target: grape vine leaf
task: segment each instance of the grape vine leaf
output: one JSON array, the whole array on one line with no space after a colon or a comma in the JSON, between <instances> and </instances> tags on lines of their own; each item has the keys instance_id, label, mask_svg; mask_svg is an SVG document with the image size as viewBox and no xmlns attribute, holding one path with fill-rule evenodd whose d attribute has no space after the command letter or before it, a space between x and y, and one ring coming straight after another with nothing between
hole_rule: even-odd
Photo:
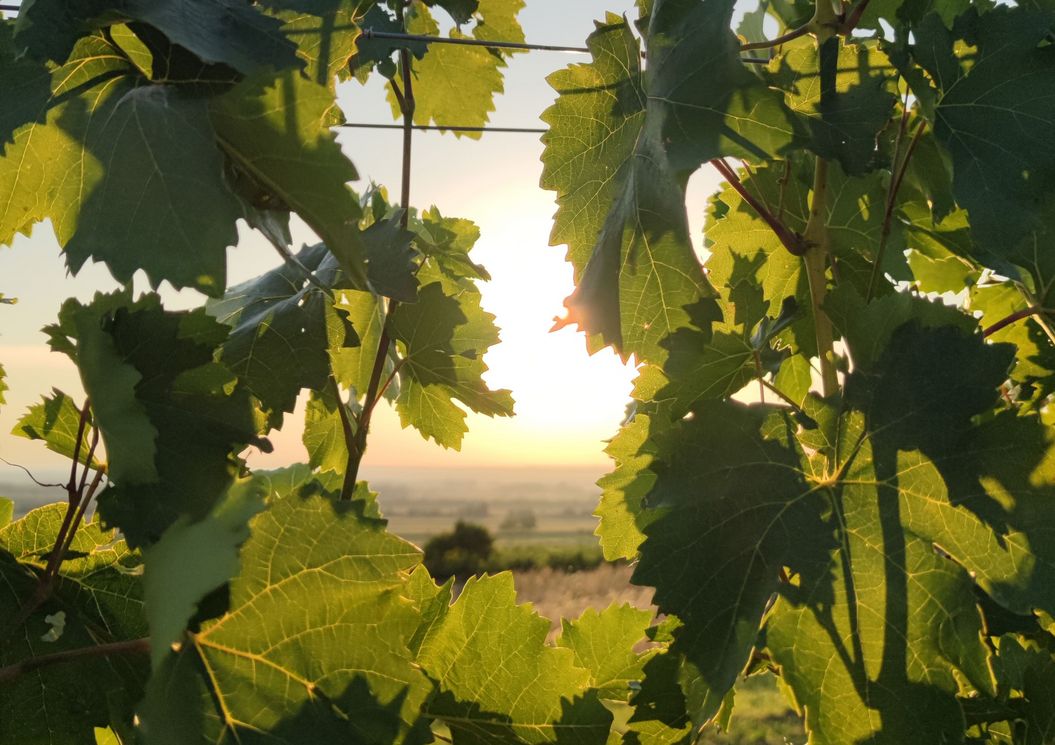
<instances>
[{"instance_id":1,"label":"grape vine leaf","mask_svg":"<svg viewBox=\"0 0 1055 745\"><path fill-rule=\"evenodd\" d=\"M404 427L412 425L424 436L447 448L459 449L466 429L464 411L454 403L455 398L475 412L491 416L513 416L513 398L507 389L491 390L481 377L487 368L482 358L487 349L499 341L493 315L481 309L479 292L470 280L455 280L445 276L433 266L425 266L419 274L423 285L415 304L400 304L390 315L390 331L399 348L400 387L396 407Z\"/></svg>"},{"instance_id":2,"label":"grape vine leaf","mask_svg":"<svg viewBox=\"0 0 1055 745\"><path fill-rule=\"evenodd\" d=\"M875 41L846 45L834 37L818 47L813 40L793 47L770 62L767 69L771 83L787 93L786 103L791 110L805 117L810 134L806 145L820 157L838 161L847 175L860 176L879 166L878 136L892 115L896 98L893 67Z\"/></svg>"},{"instance_id":3,"label":"grape vine leaf","mask_svg":"<svg viewBox=\"0 0 1055 745\"><path fill-rule=\"evenodd\" d=\"M336 291L345 283L324 243L302 249L295 257L295 263L287 262L272 270L229 289L222 299L209 301L206 306L209 313L232 329L222 348L221 361L228 366L272 414L272 422L281 421L281 413L293 411L299 393L302 389L323 390L329 378L331 355L344 348L358 346L359 340L353 326L321 287Z\"/></svg>"},{"instance_id":4,"label":"grape vine leaf","mask_svg":"<svg viewBox=\"0 0 1055 745\"><path fill-rule=\"evenodd\" d=\"M76 649L99 643L135 639L145 635L141 582L135 571L141 561L113 531L102 530L97 520L88 522L76 533L51 597L0 645L0 667L47 654ZM0 740L35 745L95 745L93 728L114 725L126 730L130 728L134 704L142 692L147 673L146 665L135 657L87 658L56 667L40 668L4 685L4 695L0 697ZM57 535L68 505L53 504L33 510L0 529L0 616L7 628L33 594ZM62 634L55 633L46 619L62 612Z\"/></svg>"},{"instance_id":5,"label":"grape vine leaf","mask_svg":"<svg viewBox=\"0 0 1055 745\"><path fill-rule=\"evenodd\" d=\"M342 260L350 281L359 289L369 289L365 266L365 251L359 229L360 204L346 183L359 178L355 168L342 151L330 127L343 119L331 91L292 70L275 77L271 74L249 77L229 92L210 100L209 117L221 148L236 167L249 175L281 205L297 213Z\"/></svg>"},{"instance_id":6,"label":"grape vine leaf","mask_svg":"<svg viewBox=\"0 0 1055 745\"><path fill-rule=\"evenodd\" d=\"M1055 127L1055 111L1049 102L1055 94L1055 55L1042 41L1055 23L1052 13L1019 8L999 7L983 15L973 8L957 18L950 32L936 15L926 17L916 31L915 60L928 71L937 88L937 104L934 115L934 135L950 153L953 165L953 191L958 203L970 213L972 234L990 256L1003 257L1032 232L1051 234L1043 219L1044 202L1055 193L1055 144L1044 134ZM957 44L969 45L973 53L959 58L953 49Z\"/></svg>"},{"instance_id":7,"label":"grape vine leaf","mask_svg":"<svg viewBox=\"0 0 1055 745\"><path fill-rule=\"evenodd\" d=\"M483 127L494 109L494 97L505 92L502 71L508 51L471 45L438 43L428 45L426 54L411 63L414 98L414 123L420 125ZM471 0L438 3L460 24L466 22L475 15L477 19L469 36L456 27L448 35L455 39L497 40L495 30L502 33L501 41L522 41L523 36L515 17L524 4L521 0L485 0L478 3ZM413 34L437 36L441 30L425 4L409 6L406 22L406 32ZM398 99L390 88L388 98L394 117L399 118L402 112ZM479 139L481 132L455 131L455 136Z\"/></svg>"},{"instance_id":8,"label":"grape vine leaf","mask_svg":"<svg viewBox=\"0 0 1055 745\"><path fill-rule=\"evenodd\" d=\"M470 578L458 598L442 618L433 621L422 642L417 662L438 686L438 693L426 704L426 713L449 726L455 745L474 745L499 741L523 743L561 742L569 736L579 743L605 743L612 718L590 687L591 672L576 666L573 651L546 645L549 623L525 606L517 606L511 573Z\"/></svg>"},{"instance_id":9,"label":"grape vine leaf","mask_svg":"<svg viewBox=\"0 0 1055 745\"><path fill-rule=\"evenodd\" d=\"M248 391L222 363L213 360L229 329L199 309L191 312L165 312L157 295L146 295L129 304L124 293L107 296L100 295L87 307L72 299L63 306L60 326L52 333L77 346L75 357L112 465L119 467L113 481L98 497L99 511L108 524L118 527L132 545L139 546L157 541L166 528L181 515L200 520L227 490L241 467L236 455L250 443L267 447L256 435L264 426L263 416Z\"/></svg>"},{"instance_id":10,"label":"grape vine leaf","mask_svg":"<svg viewBox=\"0 0 1055 745\"><path fill-rule=\"evenodd\" d=\"M340 293L335 308L346 317L356 331L360 342L357 346L332 347L329 352L333 375L337 383L356 392L357 397L364 397L369 384L385 318L385 309L379 297L373 293L358 291L345 291ZM391 364L387 362L384 374L389 376L392 371ZM389 390L398 390L397 386L390 386Z\"/></svg>"},{"instance_id":11,"label":"grape vine leaf","mask_svg":"<svg viewBox=\"0 0 1055 745\"><path fill-rule=\"evenodd\" d=\"M230 582L230 609L222 617L206 622L163 662L152 678L139 713L144 741L150 745L196 741L237 742L257 732L266 732L278 742L297 743L353 741L380 744L426 741L428 735L419 713L433 687L410 660L405 644L419 622L415 609L399 595L408 573L420 562L419 550L384 531L384 521L366 516L362 501L338 502L317 493L308 495L292 473L275 475L275 483L286 486L272 494L268 508L251 522L251 536L241 549L242 572Z\"/></svg>"},{"instance_id":12,"label":"grape vine leaf","mask_svg":"<svg viewBox=\"0 0 1055 745\"><path fill-rule=\"evenodd\" d=\"M130 282L132 274L141 267L154 285L165 279L177 287L189 286L217 295L224 286L226 248L237 240L235 221L242 213L222 178L222 157L217 151L203 102L179 94L169 86L139 86L141 75L111 42L96 34L80 40L68 62L47 74L50 96L36 105L33 118L14 130L13 139L1 156L0 242L9 243L16 232L28 232L34 223L50 216L70 269L75 272L90 258L106 262L117 279ZM25 106L8 100L25 92L18 86L0 91L0 108Z\"/></svg>"},{"instance_id":13,"label":"grape vine leaf","mask_svg":"<svg viewBox=\"0 0 1055 745\"><path fill-rule=\"evenodd\" d=\"M123 358L113 339L103 328L103 319L109 317L123 303L130 301L129 294L104 295L98 292L90 305L86 306L73 299L67 300L60 310L58 324L48 328L52 350L65 352L77 365L83 385L93 403L93 425L98 428L107 451L109 477L118 481L150 481L159 477L155 464L157 432L137 394L137 387L142 381L143 375Z\"/></svg>"},{"instance_id":14,"label":"grape vine leaf","mask_svg":"<svg viewBox=\"0 0 1055 745\"><path fill-rule=\"evenodd\" d=\"M259 479L247 478L236 481L225 495L202 520L191 522L183 516L167 529L158 542L145 550L143 583L146 617L150 627L151 660L155 670L180 637L204 597L237 574L240 566L238 548L249 536L249 519L264 509L264 485Z\"/></svg>"},{"instance_id":15,"label":"grape vine leaf","mask_svg":"<svg viewBox=\"0 0 1055 745\"><path fill-rule=\"evenodd\" d=\"M306 62L305 75L315 83L333 90L335 82L349 77L349 63L357 51L357 43L361 36L361 25L367 12L377 9L373 2L341 2L333 3L282 3L277 5L303 6L278 9L274 14L284 22L282 29L283 34L296 42L298 55Z\"/></svg>"},{"instance_id":16,"label":"grape vine leaf","mask_svg":"<svg viewBox=\"0 0 1055 745\"><path fill-rule=\"evenodd\" d=\"M936 552L931 543L898 524L899 479L917 466L913 453L897 455L894 465L876 451L869 439L860 440L862 417L854 415L843 420L836 450L844 485L838 490L833 507L841 525L839 547L829 559L805 573L798 585L782 587L782 596L764 630L768 647L805 714L811 738L820 744L855 743L864 738L876 743L925 743L961 739L965 717L955 697L960 688L957 670L979 690L993 694L992 671L969 575L957 564ZM842 449L856 446L858 452L851 454Z\"/></svg>"},{"instance_id":17,"label":"grape vine leaf","mask_svg":"<svg viewBox=\"0 0 1055 745\"><path fill-rule=\"evenodd\" d=\"M603 492L595 514L600 520L595 532L599 538L604 557L611 562L620 559L632 560L637 558L639 548L644 539L643 529L658 516L660 510L646 510L642 502L655 484L655 474L648 468L653 460L653 453L649 448L648 440L652 433L652 418L644 412L637 412L607 445L604 452L616 463L613 471L600 479L597 483Z\"/></svg>"},{"instance_id":18,"label":"grape vine leaf","mask_svg":"<svg viewBox=\"0 0 1055 745\"><path fill-rule=\"evenodd\" d=\"M433 6L439 6L448 12L457 24L464 24L470 21L478 8L478 0L426 0L426 4Z\"/></svg>"},{"instance_id":19,"label":"grape vine leaf","mask_svg":"<svg viewBox=\"0 0 1055 745\"><path fill-rule=\"evenodd\" d=\"M3 365L0 363L0 405L6 404L5 394L9 389L6 379L6 371Z\"/></svg>"},{"instance_id":20,"label":"grape vine leaf","mask_svg":"<svg viewBox=\"0 0 1055 745\"><path fill-rule=\"evenodd\" d=\"M727 27L732 3L699 4L675 0L661 0L652 7L648 28L649 66L642 73L639 47L625 22L611 15L587 40L595 62L568 68L551 76L550 83L559 92L557 103L542 115L550 127L544 140L542 187L557 191L558 209L550 242L568 244L568 258L575 270L577 291L565 301L570 313L559 325L574 323L625 355L633 354L658 363L666 357L659 341L679 328L700 324L698 303L714 295L703 276L689 238L683 188L686 176L706 161L726 154L755 159L788 149L796 137L792 116L777 94L744 68L737 55L739 44Z\"/></svg>"},{"instance_id":21,"label":"grape vine leaf","mask_svg":"<svg viewBox=\"0 0 1055 745\"><path fill-rule=\"evenodd\" d=\"M304 429L302 439L309 456L309 466L322 472L338 472L343 473L348 463L348 455L347 442L342 417L337 407L346 406L330 390L320 392L312 391L306 404ZM351 422L353 412L348 412L347 416Z\"/></svg>"},{"instance_id":22,"label":"grape vine leaf","mask_svg":"<svg viewBox=\"0 0 1055 745\"><path fill-rule=\"evenodd\" d=\"M101 464L93 457L89 464L88 458L92 436L92 428L89 416L78 446L77 437L81 415L81 411L71 398L61 391L53 388L51 395L42 396L42 401L30 407L14 427L12 434L30 439L43 441L49 450L72 459L77 451L78 462L85 464L94 469L98 469Z\"/></svg>"},{"instance_id":23,"label":"grape vine leaf","mask_svg":"<svg viewBox=\"0 0 1055 745\"><path fill-rule=\"evenodd\" d=\"M993 681L970 577L998 602L1019 613L1050 606L1047 571L1026 566L1014 557L1040 550L1054 523L1045 510L1047 439L1008 434L1004 427L1037 427L1009 413L978 425L972 417L991 411L1012 356L1010 346L986 344L975 331L976 320L950 307L905 295L890 295L867 304L846 284L830 295L831 317L844 336L854 363L842 411L808 397L804 406L819 426L804 429L786 411L719 401L698 401L689 419L651 437L647 449L655 482L644 498L644 513L651 512L633 581L655 587L657 607L680 618L667 664L697 726L717 715L728 688L746 664L773 593L781 594L780 609L767 623L764 637L792 686L817 742L932 742L964 730L957 677L961 672L975 689L992 694ZM1019 458L1006 465L995 442L1015 442ZM1012 504L1004 492L1022 496Z\"/></svg>"},{"instance_id":24,"label":"grape vine leaf","mask_svg":"<svg viewBox=\"0 0 1055 745\"><path fill-rule=\"evenodd\" d=\"M634 646L646 638L646 631L651 624L653 616L652 611L636 608L626 603L618 605L614 604L603 610L587 609L575 621L563 620L561 634L557 641L558 646L572 650L576 665L591 671L590 687L595 688L602 699L627 702L630 692L630 684L641 679L645 662L652 656L649 652L639 654L633 651Z\"/></svg>"},{"instance_id":25,"label":"grape vine leaf","mask_svg":"<svg viewBox=\"0 0 1055 745\"><path fill-rule=\"evenodd\" d=\"M697 671L699 693L688 694L694 718L699 725L713 717L744 666L755 643L762 616L777 586L782 565L798 571L799 554L822 550L832 539L823 519L824 498L802 478L795 454L778 442L766 441L759 433L770 410L761 406L750 408L726 401L701 401L691 419L655 438L656 461L649 468L656 473L655 485L646 498L647 507L663 510L646 528L632 582L657 588L654 601L661 612L674 614L685 624L675 632L675 649L684 653ZM694 579L688 585L683 580L690 572Z\"/></svg>"},{"instance_id":26,"label":"grape vine leaf","mask_svg":"<svg viewBox=\"0 0 1055 745\"><path fill-rule=\"evenodd\" d=\"M32 55L64 63L81 37L116 21L132 20L148 24L160 31L173 43L184 47L206 63L222 63L247 75L263 67L281 68L299 66L294 44L281 33L282 22L236 0L96 0L74 3L69 0L31 0L21 8L16 24L16 41Z\"/></svg>"}]
</instances>

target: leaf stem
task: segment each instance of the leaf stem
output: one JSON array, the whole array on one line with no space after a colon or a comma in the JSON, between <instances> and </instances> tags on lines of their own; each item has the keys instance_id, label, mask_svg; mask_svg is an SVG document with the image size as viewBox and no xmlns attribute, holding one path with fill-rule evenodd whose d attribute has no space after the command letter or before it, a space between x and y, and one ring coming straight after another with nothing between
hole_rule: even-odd
<instances>
[{"instance_id":1,"label":"leaf stem","mask_svg":"<svg viewBox=\"0 0 1055 745\"><path fill-rule=\"evenodd\" d=\"M809 247L803 257L808 280L814 319L815 333L822 380L822 394L826 399L838 391L838 379L835 367L833 331L831 321L822 308L827 290L826 266L829 252L829 237L827 227L828 162L818 156L816 160L810 213L804 235ZM821 5L828 0L820 0Z\"/></svg>"},{"instance_id":2,"label":"leaf stem","mask_svg":"<svg viewBox=\"0 0 1055 745\"><path fill-rule=\"evenodd\" d=\"M0 684L15 682L24 675L38 669L54 665L86 658L127 654L148 654L150 650L150 641L148 637L132 640L97 645L38 656L24 661L0 668Z\"/></svg>"},{"instance_id":3,"label":"leaf stem","mask_svg":"<svg viewBox=\"0 0 1055 745\"><path fill-rule=\"evenodd\" d=\"M982 333L983 337L988 337L1018 321L1025 318L1036 315L1053 312L1052 310L1038 306L1032 306L1020 310L1010 314L1004 318L985 328Z\"/></svg>"},{"instance_id":4,"label":"leaf stem","mask_svg":"<svg viewBox=\"0 0 1055 745\"><path fill-rule=\"evenodd\" d=\"M907 170L909 162L923 134L927 120L921 119L906 152L904 157L893 173L888 188L880 237L880 241L870 275L865 298L866 302L870 302L874 294L891 228L892 216L897 196ZM898 148L896 144L895 149L895 155Z\"/></svg>"},{"instance_id":5,"label":"leaf stem","mask_svg":"<svg viewBox=\"0 0 1055 745\"><path fill-rule=\"evenodd\" d=\"M740 51L746 51L772 48L799 38L811 32L814 28L812 20L807 23L770 40L748 43L740 45Z\"/></svg>"},{"instance_id":6,"label":"leaf stem","mask_svg":"<svg viewBox=\"0 0 1055 745\"><path fill-rule=\"evenodd\" d=\"M805 254L807 249L807 244L802 236L792 231L763 204L748 191L733 169L723 159L714 159L710 162L727 182L773 231L784 246L792 255L801 256Z\"/></svg>"}]
</instances>

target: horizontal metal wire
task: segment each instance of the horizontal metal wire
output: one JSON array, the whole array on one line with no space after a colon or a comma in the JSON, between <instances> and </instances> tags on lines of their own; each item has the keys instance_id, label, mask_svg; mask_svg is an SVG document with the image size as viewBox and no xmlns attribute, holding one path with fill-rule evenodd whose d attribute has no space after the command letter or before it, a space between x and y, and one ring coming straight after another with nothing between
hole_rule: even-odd
<instances>
[{"instance_id":1,"label":"horizontal metal wire","mask_svg":"<svg viewBox=\"0 0 1055 745\"><path fill-rule=\"evenodd\" d=\"M368 39L379 39L428 43L476 46L499 49L512 49L536 51L546 51L572 53L589 53L590 49L583 47L577 47L553 45L544 45L515 42L494 41L464 38L453 38L392 32L377 31L368 28L362 30L362 38Z\"/></svg>"},{"instance_id":2,"label":"horizontal metal wire","mask_svg":"<svg viewBox=\"0 0 1055 745\"><path fill-rule=\"evenodd\" d=\"M504 48L524 50L587 54L591 51L585 47L530 44L526 43L494 41L463 38L453 38L392 32L377 31L367 28L362 31L362 38L368 39L379 39L399 41L477 46L500 49ZM768 64L769 59L750 57L741 58L742 62L752 64ZM646 53L642 52L643 58Z\"/></svg>"},{"instance_id":3,"label":"horizontal metal wire","mask_svg":"<svg viewBox=\"0 0 1055 745\"><path fill-rule=\"evenodd\" d=\"M543 128L490 127L483 126L439 125L413 125L412 129L421 131L481 132L542 134L549 130ZM337 126L345 128L357 128L403 130L405 125L399 124L365 123L356 122L346 122Z\"/></svg>"}]
</instances>

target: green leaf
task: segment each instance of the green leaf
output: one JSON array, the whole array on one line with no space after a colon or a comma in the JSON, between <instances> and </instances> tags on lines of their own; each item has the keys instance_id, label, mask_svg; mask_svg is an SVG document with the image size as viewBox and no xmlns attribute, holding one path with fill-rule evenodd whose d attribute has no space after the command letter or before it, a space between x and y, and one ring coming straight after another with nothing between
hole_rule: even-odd
<instances>
[{"instance_id":1,"label":"green leaf","mask_svg":"<svg viewBox=\"0 0 1055 745\"><path fill-rule=\"evenodd\" d=\"M346 183L359 178L355 168L343 153L330 127L342 119L331 91L291 71L276 77L261 75L248 78L226 94L213 99L209 106L209 116L221 148L237 169L244 171L280 204L301 216L330 249L340 257L354 288L367 289L364 248L358 225L360 205Z\"/></svg>"},{"instance_id":2,"label":"green leaf","mask_svg":"<svg viewBox=\"0 0 1055 745\"><path fill-rule=\"evenodd\" d=\"M51 345L57 350L55 340L60 338L72 347L70 355L78 367L82 383L93 405L93 423L99 430L107 451L109 477L119 482L132 481L149 482L159 477L155 460L158 433L136 391L144 376L123 355L103 326L104 320L110 318L115 308L127 300L127 295L103 295L99 292L88 307L72 299L63 304L60 314L60 325Z\"/></svg>"},{"instance_id":3,"label":"green leaf","mask_svg":"<svg viewBox=\"0 0 1055 745\"><path fill-rule=\"evenodd\" d=\"M83 432L78 446L77 435L80 423L81 413L78 407L68 395L53 387L51 396L42 396L42 402L31 406L25 415L21 417L11 434L33 440L41 440L49 450L72 459L76 450L78 461L94 469L99 469L99 462L93 457L89 464L88 457L92 435L92 429L90 416Z\"/></svg>"},{"instance_id":4,"label":"green leaf","mask_svg":"<svg viewBox=\"0 0 1055 745\"><path fill-rule=\"evenodd\" d=\"M590 689L590 672L576 666L573 651L545 645L549 623L525 606L516 606L512 574L504 573L491 577L471 578L443 618L432 624L422 644L417 662L438 685L438 694L426 705L426 713L448 725L456 745L497 742L535 743L560 742L569 737L580 743L605 743L612 718Z\"/></svg>"},{"instance_id":5,"label":"green leaf","mask_svg":"<svg viewBox=\"0 0 1055 745\"><path fill-rule=\"evenodd\" d=\"M491 390L481 378L487 367L482 357L489 347L498 342L498 332L493 322L494 316L481 308L479 292L470 280L456 281L436 277L436 271L426 267L419 275L423 283L416 304L401 304L392 312L389 323L391 336L398 343L400 358L400 389L396 404L404 427L414 425L425 438L431 438L444 447L459 449L463 435L467 430L464 411L454 403L455 398L473 411L490 416L512 416L513 401L508 389Z\"/></svg>"},{"instance_id":6,"label":"green leaf","mask_svg":"<svg viewBox=\"0 0 1055 745\"><path fill-rule=\"evenodd\" d=\"M62 63L67 59L79 38L96 29L108 26L116 19L140 21L158 29L173 43L182 46L207 63L222 63L247 74L263 67L284 68L298 65L294 45L280 33L281 22L262 13L257 9L234 0L92 0L88 3L75 3L70 0L30 0L21 8L16 26L16 40L32 54Z\"/></svg>"},{"instance_id":7,"label":"green leaf","mask_svg":"<svg viewBox=\"0 0 1055 745\"><path fill-rule=\"evenodd\" d=\"M361 37L361 25L370 25L364 16L365 7L376 8L373 3L344 2L332 3L317 3L307 2L301 7L278 11L274 14L284 21L282 33L297 44L297 55L307 63L305 72L308 78L319 85L333 89L335 81L349 77L349 64L357 52L357 43ZM302 5L298 3L285 3L285 5Z\"/></svg>"},{"instance_id":8,"label":"green leaf","mask_svg":"<svg viewBox=\"0 0 1055 745\"><path fill-rule=\"evenodd\" d=\"M892 65L875 41L847 45L834 37L819 47L812 40L794 47L768 64L769 80L787 93L786 103L791 110L805 117L810 134L807 144L819 157L838 161L847 175L862 175L878 167L878 136L893 114L896 98Z\"/></svg>"},{"instance_id":9,"label":"green leaf","mask_svg":"<svg viewBox=\"0 0 1055 745\"><path fill-rule=\"evenodd\" d=\"M2 364L0 364L0 405L6 404L5 393L9 388L6 379L6 372Z\"/></svg>"},{"instance_id":10,"label":"green leaf","mask_svg":"<svg viewBox=\"0 0 1055 745\"><path fill-rule=\"evenodd\" d=\"M248 523L250 518L264 509L262 483L255 479L245 479L235 482L227 494L204 519L193 523L182 517L166 530L160 541L146 550L143 584L147 619L149 623L152 665L156 669L170 652L171 645L177 642L204 597L236 575L239 569L238 547L249 537Z\"/></svg>"},{"instance_id":11,"label":"green leaf","mask_svg":"<svg viewBox=\"0 0 1055 745\"><path fill-rule=\"evenodd\" d=\"M356 346L333 346L328 350L333 374L338 384L355 392L357 398L365 397L372 372L385 318L385 309L380 298L372 293L357 291L340 292L335 307L341 315L345 316L357 333L360 343ZM385 376L392 374L392 366L386 363Z\"/></svg>"},{"instance_id":12,"label":"green leaf","mask_svg":"<svg viewBox=\"0 0 1055 745\"><path fill-rule=\"evenodd\" d=\"M982 15L973 9L958 18L950 33L934 15L928 17L916 32L916 59L931 75L939 89L934 125L935 136L950 153L953 166L953 191L958 203L970 213L972 233L984 253L1003 258L1031 233L1036 232L1041 240L1051 233L1043 218L1044 202L1055 194L1055 143L1045 134L1055 126L1055 109L1049 103L1055 92L1055 54L1042 42L1055 21L1051 13L1002 6ZM970 53L957 56L957 48L970 47Z\"/></svg>"},{"instance_id":13,"label":"green leaf","mask_svg":"<svg viewBox=\"0 0 1055 745\"><path fill-rule=\"evenodd\" d=\"M417 264L417 253L412 246L413 233L403 228L398 214L372 223L363 233L362 238L365 245L368 276L372 287L378 294L405 302L415 302L418 283L416 276ZM350 271L345 263L345 256L337 252L337 257L345 271Z\"/></svg>"},{"instance_id":14,"label":"green leaf","mask_svg":"<svg viewBox=\"0 0 1055 745\"><path fill-rule=\"evenodd\" d=\"M668 115L661 99L648 104L646 82L640 67L640 50L626 23L611 17L587 39L595 62L571 67L548 78L559 95L556 103L542 115L551 128L544 136L542 187L557 191L558 208L550 243L568 243L567 257L573 266L578 290L565 301L569 315L557 325L578 324L587 334L600 336L590 344L612 344L625 358L632 353L650 361L661 361L665 355L658 343L673 331L701 320L696 305L712 295L689 241L683 189L664 152L659 124ZM649 120L645 105L659 110Z\"/></svg>"},{"instance_id":15,"label":"green leaf","mask_svg":"<svg viewBox=\"0 0 1055 745\"><path fill-rule=\"evenodd\" d=\"M106 262L116 278L127 283L135 271L143 269L154 286L166 279L177 287L191 286L211 294L220 294L225 283L226 248L237 241L235 221L241 213L222 178L222 156L217 152L203 102L183 95L173 86L139 86L141 75L110 42L98 35L80 40L70 61L26 86L45 82L52 95L34 104L33 117L13 131L13 140L0 158L0 242L9 243L16 232L28 232L35 222L50 217L72 272L78 271L89 258ZM17 86L3 90L0 109L26 90Z\"/></svg>"},{"instance_id":16,"label":"green leaf","mask_svg":"<svg viewBox=\"0 0 1055 745\"><path fill-rule=\"evenodd\" d=\"M241 549L242 572L230 582L230 610L220 618L204 622L177 653L170 654L153 676L139 713L144 743L239 742L265 732L277 741L292 743L357 742L380 744L423 741L419 713L432 687L410 660L405 644L418 624L417 612L399 595L410 570L421 561L418 549L384 532L384 522L364 515L362 502L336 502L318 494L307 496L295 492L273 495L269 509L252 520L250 538Z\"/></svg>"},{"instance_id":17,"label":"green leaf","mask_svg":"<svg viewBox=\"0 0 1055 745\"><path fill-rule=\"evenodd\" d=\"M954 696L959 689L956 670L963 671L973 684L991 691L992 685L980 618L967 572L934 551L931 544L898 525L899 476L911 472L914 463L908 455L898 457L896 464L884 462L867 440L842 468L845 485L839 490L832 508L841 528L839 547L828 562L820 564L796 586L786 588L766 628L766 643L805 714L812 739L819 743L928 743L961 740L965 718ZM853 444L859 420L849 420L840 438Z\"/></svg>"},{"instance_id":18,"label":"green leaf","mask_svg":"<svg viewBox=\"0 0 1055 745\"><path fill-rule=\"evenodd\" d=\"M343 473L348 464L348 449L342 419L337 407L344 405L330 391L318 392L312 391L306 406L304 431L302 439L309 456L309 464L313 469ZM354 421L353 412L347 414L350 422Z\"/></svg>"},{"instance_id":19,"label":"green leaf","mask_svg":"<svg viewBox=\"0 0 1055 745\"><path fill-rule=\"evenodd\" d=\"M227 328L207 315L202 309L190 312L164 312L157 295L145 295L131 305L124 294L100 295L87 307L72 299L63 307L60 327L52 333L69 344L76 343L76 360L107 449L113 481L98 497L99 511L108 524L119 527L131 544L138 546L154 542L182 514L194 520L203 518L228 489L241 468L236 455L250 443L266 446L256 435L263 426L262 416L245 387L214 357L227 336Z\"/></svg>"},{"instance_id":20,"label":"green leaf","mask_svg":"<svg viewBox=\"0 0 1055 745\"><path fill-rule=\"evenodd\" d=\"M460 24L467 23L472 17L478 6L477 0L425 0L428 5L441 7L449 13L456 23Z\"/></svg>"},{"instance_id":21,"label":"green leaf","mask_svg":"<svg viewBox=\"0 0 1055 745\"><path fill-rule=\"evenodd\" d=\"M595 514L600 520L595 532L599 539L605 558L610 561L621 559L634 560L637 556L639 547L644 540L643 529L656 518L655 511L645 510L642 501L654 486L655 476L648 468L654 457L647 444L651 433L652 420L647 414L639 412L621 428L604 450L615 463L615 469L597 482L603 493Z\"/></svg>"},{"instance_id":22,"label":"green leaf","mask_svg":"<svg viewBox=\"0 0 1055 745\"><path fill-rule=\"evenodd\" d=\"M21 627L11 629L10 624L33 595L39 575L43 570L68 506L55 503L32 511L21 519L0 528L0 614L9 635L0 647L0 667L43 655L77 649L100 643L135 639L146 635L140 579L136 571L140 560L113 531L102 531L97 520L85 523L76 534L61 569L51 598L33 612ZM113 719L130 726L133 707L142 692L147 673L146 657L124 656L88 657L61 665L40 668L4 684L4 695L0 697L0 741L30 745L95 745L93 727L107 727ZM62 632L55 634L60 618ZM56 624L48 624L49 615Z\"/></svg>"},{"instance_id":23,"label":"green leaf","mask_svg":"<svg viewBox=\"0 0 1055 745\"><path fill-rule=\"evenodd\" d=\"M504 92L502 70L506 65L504 56L508 51L468 45L438 43L429 45L425 54L411 64L415 105L414 124L422 125L483 127L494 109L494 98ZM458 24L466 23L476 10L478 18L469 36L457 28L450 30L449 37L455 39L523 41L523 34L515 17L525 3L520 0L445 0L437 3L450 13ZM434 36L439 35L441 29L424 4L414 4L408 7L406 27L407 33ZM402 112L397 97L389 89L388 98L394 117L399 118ZM479 139L480 132L454 131L455 136Z\"/></svg>"},{"instance_id":24,"label":"green leaf","mask_svg":"<svg viewBox=\"0 0 1055 745\"><path fill-rule=\"evenodd\" d=\"M675 648L684 653L697 671L696 691L687 692L694 720L700 725L715 715L754 646L763 614L778 584L780 567L789 565L794 572L803 555L824 551L831 539L823 520L824 497L806 483L795 454L780 443L763 438L762 425L770 410L764 407L749 408L725 401L702 401L690 419L660 436L655 443L656 461L649 467L656 475L655 485L646 498L647 506L662 513L643 530L646 536L632 582L656 587L654 602L663 613L673 613L685 623L675 634ZM681 580L691 572L692 583Z\"/></svg>"},{"instance_id":25,"label":"green leaf","mask_svg":"<svg viewBox=\"0 0 1055 745\"><path fill-rule=\"evenodd\" d=\"M633 651L634 646L645 639L646 630L651 624L653 616L652 611L639 609L628 604L612 605L602 611L588 609L575 621L563 620L558 645L573 650L576 665L591 671L591 688L597 689L601 698L626 702L629 696L631 683L641 679L645 662L651 655L647 653L640 655Z\"/></svg>"},{"instance_id":26,"label":"green leaf","mask_svg":"<svg viewBox=\"0 0 1055 745\"><path fill-rule=\"evenodd\" d=\"M209 313L232 329L223 345L221 359L273 414L293 411L300 389L323 390L329 378L331 356L343 348L357 346L359 341L352 323L335 306L333 300L308 278L309 271L316 282L335 291L348 283L336 269L336 262L323 244L303 248L296 256L296 263L286 263L256 278L230 288L220 300L210 301L206 306Z\"/></svg>"}]
</instances>

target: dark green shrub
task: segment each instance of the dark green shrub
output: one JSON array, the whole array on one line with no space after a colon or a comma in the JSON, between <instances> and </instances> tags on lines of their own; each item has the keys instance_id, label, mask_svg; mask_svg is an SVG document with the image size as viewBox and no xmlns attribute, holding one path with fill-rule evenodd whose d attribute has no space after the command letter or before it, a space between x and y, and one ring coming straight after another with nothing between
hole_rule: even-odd
<instances>
[{"instance_id":1,"label":"dark green shrub","mask_svg":"<svg viewBox=\"0 0 1055 745\"><path fill-rule=\"evenodd\" d=\"M452 576L466 577L483 572L493 552L493 538L486 528L475 524L458 521L452 532L437 535L427 542L424 549L424 563L434 577L443 578Z\"/></svg>"}]
</instances>

